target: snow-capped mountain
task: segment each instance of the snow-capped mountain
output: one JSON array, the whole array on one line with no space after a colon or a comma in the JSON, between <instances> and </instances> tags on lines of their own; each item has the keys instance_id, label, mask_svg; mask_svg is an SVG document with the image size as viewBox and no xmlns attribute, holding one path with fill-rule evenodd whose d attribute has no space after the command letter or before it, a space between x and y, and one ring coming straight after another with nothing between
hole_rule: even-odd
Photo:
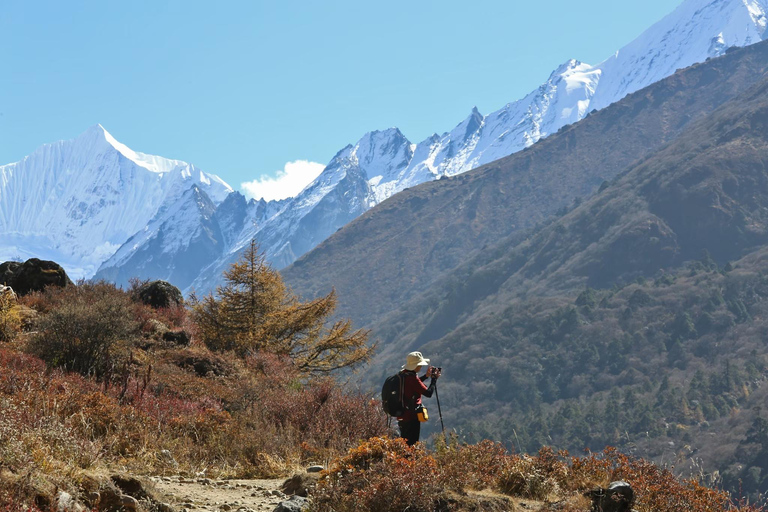
<instances>
[{"instance_id":1,"label":"snow-capped mountain","mask_svg":"<svg viewBox=\"0 0 768 512\"><path fill-rule=\"evenodd\" d=\"M286 266L321 242L341 227L366 211L377 203L377 185L382 182L389 183L399 175L412 158L413 147L398 129L367 133L355 146L348 146L337 153L319 177L294 198L285 201L279 206L268 203L264 206L273 213L261 217L261 221L242 223L244 228L224 257L203 270L188 291L194 290L203 291L211 290L219 281L223 272L238 258L239 252L252 238L256 238L272 264L279 268Z\"/></svg>"},{"instance_id":2,"label":"snow-capped mountain","mask_svg":"<svg viewBox=\"0 0 768 512\"><path fill-rule=\"evenodd\" d=\"M355 144L341 150L317 179L273 217L241 238L241 247L252 237L256 237L270 260L278 267L286 266L356 216L403 189L444 176L452 176L517 152L565 126L583 119L590 111L608 106L624 97L695 63L724 54L729 47L748 45L762 40L766 30L768 0L687 0L670 14L647 30L638 38L599 64L593 65L571 60L559 66L541 86L523 98L485 116L475 109L450 132L432 136L417 144L411 144L397 129L369 132ZM237 254L239 247L233 247L226 258L210 266L193 284L199 289L210 289Z\"/></svg>"},{"instance_id":3,"label":"snow-capped mountain","mask_svg":"<svg viewBox=\"0 0 768 512\"><path fill-rule=\"evenodd\" d=\"M74 278L90 277L104 260L110 256L131 236L144 229L159 212L173 208L192 185L200 187L214 203L220 202L233 190L218 177L204 173L188 163L135 152L118 142L99 124L74 139L44 145L17 163L0 166L0 261L33 256L58 260Z\"/></svg>"},{"instance_id":4,"label":"snow-capped mountain","mask_svg":"<svg viewBox=\"0 0 768 512\"><path fill-rule=\"evenodd\" d=\"M123 283L131 276L176 280L179 287L204 291L212 289L224 271L254 236L277 268L286 266L357 216L401 190L440 177L458 174L514 153L569 124L687 66L724 53L730 46L743 46L762 40L766 31L768 0L686 0L674 11L600 64L591 65L571 60L558 67L541 86L523 98L485 116L475 109L454 129L413 144L397 128L370 132L337 153L318 178L294 198L276 202L249 201L232 190L218 178L205 175L189 164L136 153L114 140L100 127L95 127L77 139L45 146L17 164L0 167L0 256L49 255L34 251L55 246L53 257L87 277L103 261L98 275Z\"/></svg>"},{"instance_id":5,"label":"snow-capped mountain","mask_svg":"<svg viewBox=\"0 0 768 512\"><path fill-rule=\"evenodd\" d=\"M675 11L648 29L639 37L594 68L600 75L599 84L590 103L589 109L600 109L631 93L667 77L677 70L722 54L730 47L747 46L765 39L768 20L768 0L686 0Z\"/></svg>"},{"instance_id":6,"label":"snow-capped mountain","mask_svg":"<svg viewBox=\"0 0 768 512\"><path fill-rule=\"evenodd\" d=\"M766 31L768 0L688 0L629 44L601 63L593 66L573 60L564 63L553 72L545 83L524 98L483 117L476 109L452 131L441 136L434 135L416 146L413 158L396 183L387 188L389 195L412 185L443 175L455 175L516 152L567 125L583 119L590 111L603 108L638 90L669 76L677 70L722 54L731 46L745 46L762 40ZM376 199L384 199L380 193Z\"/></svg>"},{"instance_id":7,"label":"snow-capped mountain","mask_svg":"<svg viewBox=\"0 0 768 512\"><path fill-rule=\"evenodd\" d=\"M278 211L285 201L248 201L240 192L232 192L217 207L200 186L195 184L184 192L181 198L167 208L161 209L146 227L127 240L116 253L101 265L94 277L126 285L133 276L142 279L164 279L185 290L201 274L201 270L214 262L226 257L231 247L242 247L244 234L252 231L261 223Z\"/></svg>"}]
</instances>

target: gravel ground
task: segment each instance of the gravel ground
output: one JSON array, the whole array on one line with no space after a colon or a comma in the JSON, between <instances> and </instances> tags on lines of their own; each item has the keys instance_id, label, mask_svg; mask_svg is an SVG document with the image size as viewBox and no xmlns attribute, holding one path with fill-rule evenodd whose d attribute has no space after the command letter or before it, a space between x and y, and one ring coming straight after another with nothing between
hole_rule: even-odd
<instances>
[{"instance_id":1,"label":"gravel ground","mask_svg":"<svg viewBox=\"0 0 768 512\"><path fill-rule=\"evenodd\" d=\"M273 511L281 502L290 499L278 489L286 479L252 480L221 480L201 478L194 479L179 477L152 477L151 479L157 491L166 496L167 502L177 510L191 512L195 511L254 512Z\"/></svg>"}]
</instances>

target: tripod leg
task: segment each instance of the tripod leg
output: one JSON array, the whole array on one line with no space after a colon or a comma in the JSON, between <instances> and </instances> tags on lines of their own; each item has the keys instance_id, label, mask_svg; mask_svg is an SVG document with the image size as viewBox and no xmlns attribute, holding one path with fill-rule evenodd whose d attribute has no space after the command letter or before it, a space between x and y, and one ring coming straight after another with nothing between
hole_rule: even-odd
<instances>
[{"instance_id":1,"label":"tripod leg","mask_svg":"<svg viewBox=\"0 0 768 512\"><path fill-rule=\"evenodd\" d=\"M438 391L437 389L437 385L435 382L435 395L438 407L439 416L440 418L443 436L445 435L445 430L442 416L440 404Z\"/></svg>"}]
</instances>

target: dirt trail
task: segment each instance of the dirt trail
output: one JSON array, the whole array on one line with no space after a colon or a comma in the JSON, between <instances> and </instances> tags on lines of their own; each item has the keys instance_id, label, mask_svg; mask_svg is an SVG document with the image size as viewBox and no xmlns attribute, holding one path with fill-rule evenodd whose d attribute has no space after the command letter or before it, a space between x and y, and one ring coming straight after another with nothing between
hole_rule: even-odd
<instances>
[{"instance_id":1,"label":"dirt trail","mask_svg":"<svg viewBox=\"0 0 768 512\"><path fill-rule=\"evenodd\" d=\"M279 490L285 479L223 480L200 478L167 477L150 477L157 493L164 495L164 501L180 512L272 512L281 502L291 499ZM488 491L473 491L461 496L456 495L457 501L454 505L460 510L474 510L523 512L530 511L551 510L546 503L530 500L509 497Z\"/></svg>"},{"instance_id":2,"label":"dirt trail","mask_svg":"<svg viewBox=\"0 0 768 512\"><path fill-rule=\"evenodd\" d=\"M166 477L151 477L152 481L156 490L165 496L169 504L176 510L194 512L202 511L261 512L274 510L280 502L290 499L278 489L286 479L232 480L223 480L200 478Z\"/></svg>"}]
</instances>

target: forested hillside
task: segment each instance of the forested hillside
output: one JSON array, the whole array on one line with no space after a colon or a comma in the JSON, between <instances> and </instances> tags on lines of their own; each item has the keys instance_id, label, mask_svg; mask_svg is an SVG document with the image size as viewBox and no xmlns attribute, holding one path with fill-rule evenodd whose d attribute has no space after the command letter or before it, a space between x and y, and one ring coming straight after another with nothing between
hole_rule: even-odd
<instances>
[{"instance_id":1,"label":"forested hillside","mask_svg":"<svg viewBox=\"0 0 768 512\"><path fill-rule=\"evenodd\" d=\"M323 279L335 284L346 311L371 326L380 347L370 385L400 366L403 354L418 348L446 370L441 396L445 423L468 439L494 438L525 452L547 444L576 451L610 445L660 461L674 461L680 471L702 471L732 490L740 485L754 496L768 488L768 422L760 408L768 392L764 384L768 359L766 314L768 223L768 46L760 44L687 69L517 154L454 180L427 184L393 198L344 229L284 273L297 290L311 293L323 290ZM316 277L303 278L310 268Z\"/></svg>"},{"instance_id":2,"label":"forested hillside","mask_svg":"<svg viewBox=\"0 0 768 512\"><path fill-rule=\"evenodd\" d=\"M384 347L380 365L391 369L402 353L416 347L433 356L453 375L443 390L445 417L468 437L501 439L526 451L548 443L571 450L615 445L646 456L719 472L724 484L734 489L741 478L746 489L754 493L767 489L765 421L760 410L768 390L764 383L768 361L767 333L768 261L768 81L763 81L693 125L677 140L627 170L592 197L524 238L512 236L487 249L373 327Z\"/></svg>"}]
</instances>

